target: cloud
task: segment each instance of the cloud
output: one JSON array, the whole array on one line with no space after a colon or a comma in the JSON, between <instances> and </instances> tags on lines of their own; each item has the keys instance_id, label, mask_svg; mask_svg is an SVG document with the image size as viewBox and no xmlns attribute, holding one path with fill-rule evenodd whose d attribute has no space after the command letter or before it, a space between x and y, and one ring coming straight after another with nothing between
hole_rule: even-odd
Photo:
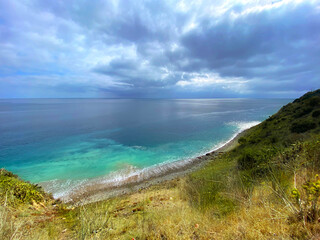
<instances>
[{"instance_id":1,"label":"cloud","mask_svg":"<svg viewBox=\"0 0 320 240\"><path fill-rule=\"evenodd\" d=\"M319 55L312 54L311 51L319 52L320 49L318 44L320 24L319 11L311 3L306 3L296 4L290 2L273 8L259 9L250 11L246 10L235 15L233 11L223 17L218 21L211 21L207 18L203 19L199 27L189 32L182 37L182 43L184 47L185 53L189 58L195 58L202 61L201 68L215 69L223 76L239 76L248 78L273 76L277 74L285 75L289 72L300 72L304 70L309 70L316 71L314 61L319 59Z\"/></svg>"},{"instance_id":2,"label":"cloud","mask_svg":"<svg viewBox=\"0 0 320 240\"><path fill-rule=\"evenodd\" d=\"M320 71L318 65L320 59L320 2L316 1L285 0L281 1L170 1L115 1L64 1L60 0L47 2L34 0L26 2L6 1L0 0L0 8L7 10L0 13L0 97L35 97L44 96L46 91L51 97L73 96L92 97L217 97L225 96L238 97L295 97L306 91L320 87Z\"/></svg>"}]
</instances>

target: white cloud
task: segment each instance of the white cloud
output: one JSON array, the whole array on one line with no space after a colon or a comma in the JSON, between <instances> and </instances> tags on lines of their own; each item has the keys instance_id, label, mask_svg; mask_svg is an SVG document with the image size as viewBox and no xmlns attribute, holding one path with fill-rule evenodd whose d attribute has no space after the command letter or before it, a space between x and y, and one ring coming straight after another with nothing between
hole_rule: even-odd
<instances>
[{"instance_id":1,"label":"white cloud","mask_svg":"<svg viewBox=\"0 0 320 240\"><path fill-rule=\"evenodd\" d=\"M218 75L220 74L214 73L210 73L204 74L194 73L190 75L193 76L189 79L191 80L181 80L176 83L177 86L182 87L200 88L209 87L213 87L218 85L223 87L237 90L237 91L241 89L245 84L249 82L249 81L239 77L237 78L223 78Z\"/></svg>"}]
</instances>

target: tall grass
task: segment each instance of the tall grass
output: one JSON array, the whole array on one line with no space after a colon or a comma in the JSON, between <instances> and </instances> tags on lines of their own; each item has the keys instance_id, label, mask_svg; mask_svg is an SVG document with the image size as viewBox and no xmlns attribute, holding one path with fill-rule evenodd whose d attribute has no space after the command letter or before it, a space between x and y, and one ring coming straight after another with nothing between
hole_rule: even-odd
<instances>
[{"instance_id":1,"label":"tall grass","mask_svg":"<svg viewBox=\"0 0 320 240\"><path fill-rule=\"evenodd\" d=\"M78 214L79 226L77 231L78 239L89 239L94 236L103 230L104 234L108 233L108 229L110 228L109 221L111 216L111 212L109 211L111 207L111 201L107 201L100 204L95 203L90 206L80 206Z\"/></svg>"},{"instance_id":2,"label":"tall grass","mask_svg":"<svg viewBox=\"0 0 320 240\"><path fill-rule=\"evenodd\" d=\"M308 141L295 143L289 147L270 151L268 149L241 153L238 149L233 153L226 154L214 161L204 168L190 175L187 179L184 189L184 195L191 205L214 216L223 217L227 219L234 214L244 214L243 209L252 213L241 216L249 222L248 218L255 216L251 211L253 209L258 212L263 209L270 214L272 221L275 221L275 217L282 220L286 230L286 236L301 238L317 236L317 231L319 231L317 224L320 214L319 202L320 190L320 179L316 177L316 173L320 173L320 143L319 138L314 138ZM246 161L253 161L248 165L242 164ZM291 194L296 191L299 196ZM251 232L257 230L251 227ZM259 222L266 220L259 218Z\"/></svg>"},{"instance_id":3,"label":"tall grass","mask_svg":"<svg viewBox=\"0 0 320 240\"><path fill-rule=\"evenodd\" d=\"M15 218L10 210L7 206L8 193L6 196L4 200L3 205L0 206L0 239L4 239L2 240L9 239L22 239L23 234L26 232L24 228L23 227L29 222L23 219L15 219Z\"/></svg>"}]
</instances>

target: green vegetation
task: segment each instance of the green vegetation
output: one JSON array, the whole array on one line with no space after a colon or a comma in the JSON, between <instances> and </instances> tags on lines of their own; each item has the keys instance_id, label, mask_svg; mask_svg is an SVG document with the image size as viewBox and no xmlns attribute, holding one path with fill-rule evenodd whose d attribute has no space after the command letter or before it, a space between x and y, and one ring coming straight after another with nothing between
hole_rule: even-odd
<instances>
[{"instance_id":1,"label":"green vegetation","mask_svg":"<svg viewBox=\"0 0 320 240\"><path fill-rule=\"evenodd\" d=\"M39 186L25 182L21 180L15 175L8 171L4 169L0 169L0 198L1 204L4 204L4 200L7 203L5 204L14 205L26 203L32 203L33 201L38 202L44 201L46 198L50 198L50 195L46 194Z\"/></svg>"},{"instance_id":2,"label":"green vegetation","mask_svg":"<svg viewBox=\"0 0 320 240\"><path fill-rule=\"evenodd\" d=\"M251 202L256 192L261 191L265 199L259 199L267 202L280 208L287 208L286 217L291 220L291 225L301 232L290 233L292 238L312 237L320 229L311 224L318 220L319 212L318 202L319 198L319 180L314 180L316 173L320 172L320 140L318 119L320 106L320 90L307 94L282 108L279 112L257 126L248 130L245 136L238 139L239 146L202 169L189 175L186 188L187 195L194 206L196 202L199 209L208 208L220 216L225 215ZM268 188L273 191L268 195ZM300 227L299 223L304 223Z\"/></svg>"},{"instance_id":3,"label":"green vegetation","mask_svg":"<svg viewBox=\"0 0 320 240\"><path fill-rule=\"evenodd\" d=\"M53 239L61 233L61 228L64 225L61 220L68 211L60 201L53 199L51 195L44 192L40 186L23 181L12 173L4 169L0 169L0 239Z\"/></svg>"},{"instance_id":4,"label":"green vegetation","mask_svg":"<svg viewBox=\"0 0 320 240\"><path fill-rule=\"evenodd\" d=\"M320 116L320 110L317 110L312 113L312 117L316 118Z\"/></svg>"},{"instance_id":5,"label":"green vegetation","mask_svg":"<svg viewBox=\"0 0 320 240\"><path fill-rule=\"evenodd\" d=\"M277 113L258 125L248 130L238 141L238 145L230 151L214 157L202 168L184 177L162 183L129 195L122 196L74 208L69 205L67 210L62 204L54 200L37 186L22 181L9 172L1 169L0 180L0 200L2 204L0 211L0 239L178 239L316 239L320 237L320 209L319 205L320 191L320 101L320 90L309 93L281 108Z\"/></svg>"}]
</instances>

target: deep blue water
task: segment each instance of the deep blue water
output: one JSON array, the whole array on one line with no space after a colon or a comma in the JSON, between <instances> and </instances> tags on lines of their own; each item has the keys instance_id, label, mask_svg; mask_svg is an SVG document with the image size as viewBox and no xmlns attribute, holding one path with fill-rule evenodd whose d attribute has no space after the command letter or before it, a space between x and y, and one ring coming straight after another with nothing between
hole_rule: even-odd
<instances>
[{"instance_id":1,"label":"deep blue water","mask_svg":"<svg viewBox=\"0 0 320 240\"><path fill-rule=\"evenodd\" d=\"M225 142L242 129L265 119L291 100L285 99L198 99L186 100L86 99L1 99L0 104L0 167L4 167L25 179L35 183L45 182L47 189L59 196L61 189L65 190L73 184L85 180L103 176L126 169L141 169L161 163L187 159L208 151Z\"/></svg>"}]
</instances>

